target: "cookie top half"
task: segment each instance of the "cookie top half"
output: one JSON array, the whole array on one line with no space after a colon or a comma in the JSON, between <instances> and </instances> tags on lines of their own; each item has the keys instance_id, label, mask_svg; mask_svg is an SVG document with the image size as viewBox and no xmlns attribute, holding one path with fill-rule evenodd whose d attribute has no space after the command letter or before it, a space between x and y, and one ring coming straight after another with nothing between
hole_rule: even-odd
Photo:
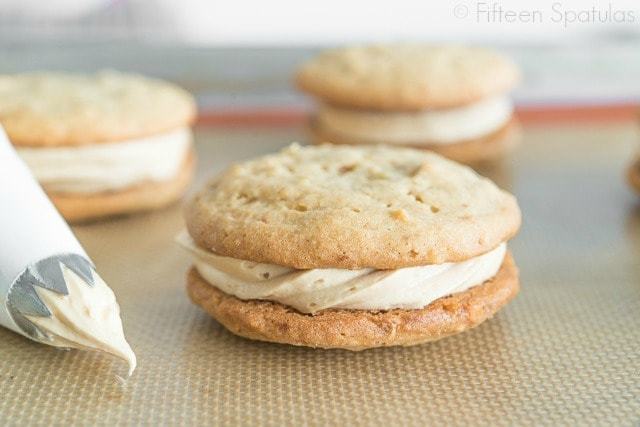
<instances>
[{"instance_id":1,"label":"cookie top half","mask_svg":"<svg viewBox=\"0 0 640 427\"><path fill-rule=\"evenodd\" d=\"M391 269L428 264L463 261L491 250L514 235L520 226L520 213L516 199L470 169L430 152L380 146L345 146L325 145L302 147L294 144L279 153L234 165L209 183L188 202L185 213L188 231L198 245L217 254L240 259L304 269L317 268L364 268Z\"/></svg>"},{"instance_id":2,"label":"cookie top half","mask_svg":"<svg viewBox=\"0 0 640 427\"><path fill-rule=\"evenodd\" d=\"M507 58L494 51L472 47L403 44L354 47L326 51L301 66L295 79L299 87L328 103L350 107L379 110L411 110L454 107L471 103L489 96L499 95L514 87L519 79L519 71L516 65Z\"/></svg>"},{"instance_id":3,"label":"cookie top half","mask_svg":"<svg viewBox=\"0 0 640 427\"><path fill-rule=\"evenodd\" d=\"M170 83L137 75L106 71L91 75L55 73L35 73L11 75L0 75L0 121L13 144L21 146L49 146L80 145L120 141L148 136L174 130L193 121L196 109L194 99L189 93Z\"/></svg>"}]
</instances>

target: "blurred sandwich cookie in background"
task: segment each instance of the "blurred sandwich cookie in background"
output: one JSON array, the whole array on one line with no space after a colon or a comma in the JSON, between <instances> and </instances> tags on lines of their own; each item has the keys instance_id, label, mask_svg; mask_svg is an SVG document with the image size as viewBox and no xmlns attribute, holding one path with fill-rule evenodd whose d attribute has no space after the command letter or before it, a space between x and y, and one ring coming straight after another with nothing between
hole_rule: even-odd
<instances>
[{"instance_id":1,"label":"blurred sandwich cookie in background","mask_svg":"<svg viewBox=\"0 0 640 427\"><path fill-rule=\"evenodd\" d=\"M519 82L520 74L516 65L506 57L486 49L456 46L440 46L399 44L356 47L326 51L301 66L296 75L296 82L299 88L320 100L320 106L311 123L312 136L316 143L328 142L340 144L387 144L429 149L452 159L465 163L475 163L500 157L518 142L519 129L513 115L513 105L507 93Z\"/></svg>"},{"instance_id":2,"label":"blurred sandwich cookie in background","mask_svg":"<svg viewBox=\"0 0 640 427\"><path fill-rule=\"evenodd\" d=\"M162 207L181 198L191 180L195 160L190 126L195 117L196 109L193 97L181 88L167 82L135 75L109 71L90 75L43 73L0 75L0 121L19 154L27 164L61 213L68 221L82 221Z\"/></svg>"}]
</instances>

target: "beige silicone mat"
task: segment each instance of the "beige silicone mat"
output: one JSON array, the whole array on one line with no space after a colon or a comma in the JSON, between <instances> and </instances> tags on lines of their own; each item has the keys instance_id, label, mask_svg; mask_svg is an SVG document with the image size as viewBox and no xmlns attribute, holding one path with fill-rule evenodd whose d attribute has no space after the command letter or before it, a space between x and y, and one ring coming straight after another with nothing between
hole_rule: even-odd
<instances>
[{"instance_id":1,"label":"beige silicone mat","mask_svg":"<svg viewBox=\"0 0 640 427\"><path fill-rule=\"evenodd\" d=\"M8 331L0 330L0 420L2 425L205 425L343 425L557 425L562 424L630 425L640 423L640 200L625 187L622 171L639 139L632 124L526 126L524 144L512 161L487 172L518 195L524 215L524 228L511 246L521 270L522 291L518 298L494 319L467 333L420 347L380 349L357 353L315 350L254 342L234 337L187 300L183 286L189 258L171 241L182 227L179 208L75 228L79 238L118 297L128 338L139 358L139 368L123 386L114 376L125 372L123 364L101 355L74 351L61 351L38 345ZM302 129L255 129L199 130L197 136L200 159L198 181L234 159L243 159L275 149L303 135Z\"/></svg>"}]
</instances>

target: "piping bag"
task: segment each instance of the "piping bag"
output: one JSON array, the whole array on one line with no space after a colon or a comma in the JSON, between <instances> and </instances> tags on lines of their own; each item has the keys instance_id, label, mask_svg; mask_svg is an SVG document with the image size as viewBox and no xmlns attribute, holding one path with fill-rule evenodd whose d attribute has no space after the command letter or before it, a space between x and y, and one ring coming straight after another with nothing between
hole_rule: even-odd
<instances>
[{"instance_id":1,"label":"piping bag","mask_svg":"<svg viewBox=\"0 0 640 427\"><path fill-rule=\"evenodd\" d=\"M124 336L119 307L112 291L98 275L92 262L66 223L49 200L27 167L14 150L0 125L0 324L35 341L57 347L104 351L127 361L130 376L136 366L136 357Z\"/></svg>"}]
</instances>

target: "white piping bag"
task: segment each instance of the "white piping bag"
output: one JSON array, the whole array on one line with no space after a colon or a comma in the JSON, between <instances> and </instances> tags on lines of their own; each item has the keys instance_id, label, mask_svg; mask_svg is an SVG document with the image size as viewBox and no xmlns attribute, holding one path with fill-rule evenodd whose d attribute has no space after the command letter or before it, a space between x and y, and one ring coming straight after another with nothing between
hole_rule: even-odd
<instances>
[{"instance_id":1,"label":"white piping bag","mask_svg":"<svg viewBox=\"0 0 640 427\"><path fill-rule=\"evenodd\" d=\"M127 361L130 376L136 365L135 355L124 337L119 308L113 293L96 272L93 264L67 225L11 145L4 131L0 125L0 324L35 341L59 347L104 351Z\"/></svg>"}]
</instances>

